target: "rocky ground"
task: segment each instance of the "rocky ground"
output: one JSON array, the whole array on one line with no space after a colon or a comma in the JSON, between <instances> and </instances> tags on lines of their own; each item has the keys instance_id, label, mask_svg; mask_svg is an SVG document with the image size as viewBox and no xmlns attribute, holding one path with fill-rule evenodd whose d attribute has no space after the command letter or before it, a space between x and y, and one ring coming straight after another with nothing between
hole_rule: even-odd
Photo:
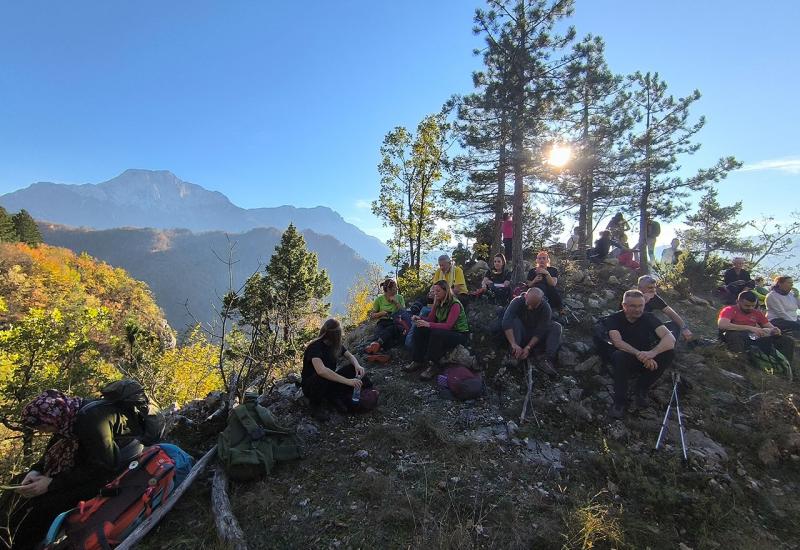
<instances>
[{"instance_id":1,"label":"rocky ground","mask_svg":"<svg viewBox=\"0 0 800 550\"><path fill-rule=\"evenodd\" d=\"M393 350L389 365L367 367L382 396L378 410L358 416L335 415L325 424L312 420L292 376L279 382L262 401L308 441L307 458L278 467L270 477L258 483L233 486L231 494L234 510L252 548L800 548L798 489L800 485L800 402L796 384L749 369L745 362L717 346L679 347L675 369L684 379L679 387L689 462L683 462L674 411L663 449L653 449L672 390L669 374L651 391L651 406L612 423L606 419L611 381L592 352L590 329L596 317L617 309L622 292L633 284L633 274L620 267L581 268L570 263L561 268L571 313L565 321L565 343L560 355L561 378L555 381L534 374L533 416L521 424L520 413L526 388L524 373L486 331L497 318L496 308L484 300L468 306L474 334L472 362L487 380L487 395L471 402L442 400L435 386L398 370L409 358L404 350ZM209 508L209 482L199 481L143 546L149 548L216 548ZM697 337L715 338L716 308L700 297L682 298L663 293L668 302L688 320ZM174 432L183 445L198 453L212 444L219 426L205 425L202 431L185 427ZM371 339L367 324L349 333L348 348L360 351ZM196 417L201 418L211 403L196 403Z\"/></svg>"}]
</instances>

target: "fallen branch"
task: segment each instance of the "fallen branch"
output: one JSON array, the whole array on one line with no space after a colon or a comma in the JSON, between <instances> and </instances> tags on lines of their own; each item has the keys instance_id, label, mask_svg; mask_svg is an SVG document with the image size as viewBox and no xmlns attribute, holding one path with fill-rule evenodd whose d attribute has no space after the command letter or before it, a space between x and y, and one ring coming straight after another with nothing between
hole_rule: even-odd
<instances>
[{"instance_id":1,"label":"fallen branch","mask_svg":"<svg viewBox=\"0 0 800 550\"><path fill-rule=\"evenodd\" d=\"M177 489L148 517L119 545L116 548L116 550L130 550L146 535L155 527L158 523L172 508L193 482L205 468L210 460L216 453L216 444L196 463L188 475Z\"/></svg>"},{"instance_id":2,"label":"fallen branch","mask_svg":"<svg viewBox=\"0 0 800 550\"><path fill-rule=\"evenodd\" d=\"M228 479L227 475L222 467L218 465L215 470L212 486L211 500L213 513L219 539L225 548L232 550L247 550L247 544L242 531L235 516L232 511L230 502L227 491L228 483Z\"/></svg>"}]
</instances>

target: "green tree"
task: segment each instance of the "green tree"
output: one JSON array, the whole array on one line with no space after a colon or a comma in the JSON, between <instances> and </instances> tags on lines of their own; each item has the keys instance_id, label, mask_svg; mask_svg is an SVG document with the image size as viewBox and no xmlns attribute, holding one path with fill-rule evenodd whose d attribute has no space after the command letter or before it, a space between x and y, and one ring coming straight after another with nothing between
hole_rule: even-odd
<instances>
[{"instance_id":1,"label":"green tree","mask_svg":"<svg viewBox=\"0 0 800 550\"><path fill-rule=\"evenodd\" d=\"M559 113L559 91L563 86L559 71L559 60L555 59L560 50L571 42L574 36L574 29L570 28L562 35L555 33L554 28L559 21L573 13L573 0L488 0L489 10L477 10L474 20L476 33L484 35L486 42L483 58L487 78L482 85L493 90L493 96L506 102L508 110L509 160L514 177L513 214L515 235L522 235L524 230L524 210L526 203L526 178L538 175L541 182L543 169L541 161L549 132L549 125ZM521 258L523 247L522 238L514 239L513 257ZM514 262L514 280L523 278L522 262ZM548 189L541 189L546 196Z\"/></svg>"},{"instance_id":2,"label":"green tree","mask_svg":"<svg viewBox=\"0 0 800 550\"><path fill-rule=\"evenodd\" d=\"M674 219L679 213L679 207L691 191L708 189L713 182L717 182L726 177L728 172L742 166L733 156L722 158L711 168L701 169L693 176L684 178L676 174L680 167L679 160L683 155L693 155L701 145L692 141L705 124L705 118L701 117L694 123L690 122L690 106L700 98L700 92L696 90L686 97L676 99L667 92L667 84L659 78L658 73L645 73L638 72L628 78L634 88L632 98L637 114L637 124L628 139L628 148L632 191L630 209L639 215L639 250L646 251L646 226L648 218L666 220ZM641 270L648 271L648 259L646 254L641 254Z\"/></svg>"},{"instance_id":3,"label":"green tree","mask_svg":"<svg viewBox=\"0 0 800 550\"><path fill-rule=\"evenodd\" d=\"M702 266L707 266L711 257L715 252L725 252L736 253L749 251L753 244L739 236L743 225L737 218L743 202L739 201L730 206L721 206L717 199L718 191L711 187L701 199L696 213L689 215L686 219L689 229L677 231L678 238L683 241L685 249L690 253L700 255Z\"/></svg>"},{"instance_id":4,"label":"green tree","mask_svg":"<svg viewBox=\"0 0 800 550\"><path fill-rule=\"evenodd\" d=\"M383 225L393 229L394 234L388 243L393 253L386 259L397 267L406 264L418 274L424 253L433 249L449 240L449 233L436 229L435 221L448 219L450 215L442 203L441 188L443 176L447 163L447 150L450 133L450 125L447 121L448 108L439 113L427 116L418 124L416 136L403 127L397 127L386 135L380 150L382 160L378 167L381 178L381 185L378 199L372 202L372 212L383 221Z\"/></svg>"},{"instance_id":5,"label":"green tree","mask_svg":"<svg viewBox=\"0 0 800 550\"><path fill-rule=\"evenodd\" d=\"M4 208L0 205L0 242L16 242L20 240L16 231L13 219Z\"/></svg>"},{"instance_id":6,"label":"green tree","mask_svg":"<svg viewBox=\"0 0 800 550\"><path fill-rule=\"evenodd\" d=\"M596 222L609 209L624 203L627 196L625 186L625 173L621 166L623 140L634 122L628 104L629 94L626 89L623 77L615 75L609 70L604 56L605 44L601 38L589 35L574 46L570 63L566 66L564 105L565 134L573 136L574 158L563 171L557 183L562 194L559 203L569 208L578 207L577 224L579 231L579 242L581 247L591 244ZM601 214L595 218L596 210Z\"/></svg>"},{"instance_id":7,"label":"green tree","mask_svg":"<svg viewBox=\"0 0 800 550\"><path fill-rule=\"evenodd\" d=\"M13 224L17 235L20 241L35 247L43 242L42 236L36 223L29 213L23 209L12 216Z\"/></svg>"}]
</instances>

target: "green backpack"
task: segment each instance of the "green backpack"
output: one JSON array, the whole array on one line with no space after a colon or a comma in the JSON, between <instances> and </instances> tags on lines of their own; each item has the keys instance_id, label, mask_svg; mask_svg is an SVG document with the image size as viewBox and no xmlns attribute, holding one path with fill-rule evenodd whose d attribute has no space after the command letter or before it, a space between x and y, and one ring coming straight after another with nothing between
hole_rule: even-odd
<instances>
[{"instance_id":1,"label":"green backpack","mask_svg":"<svg viewBox=\"0 0 800 550\"><path fill-rule=\"evenodd\" d=\"M290 430L279 425L270 411L254 402L250 401L239 405L231 411L226 428L219 434L217 450L220 461L231 479L239 481L246 481L258 479L270 473L276 462L296 459L304 456L302 441Z\"/></svg>"},{"instance_id":2,"label":"green backpack","mask_svg":"<svg viewBox=\"0 0 800 550\"><path fill-rule=\"evenodd\" d=\"M756 368L758 368L771 375L778 374L784 374L790 381L794 378L791 365L787 358L779 351L773 348L769 353L755 345L751 345L748 353L751 364Z\"/></svg>"}]
</instances>

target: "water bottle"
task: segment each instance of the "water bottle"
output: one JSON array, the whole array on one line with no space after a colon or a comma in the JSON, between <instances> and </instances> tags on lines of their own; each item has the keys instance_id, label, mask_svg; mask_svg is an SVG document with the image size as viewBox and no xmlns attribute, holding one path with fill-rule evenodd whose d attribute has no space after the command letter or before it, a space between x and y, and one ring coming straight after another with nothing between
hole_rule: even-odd
<instances>
[{"instance_id":1,"label":"water bottle","mask_svg":"<svg viewBox=\"0 0 800 550\"><path fill-rule=\"evenodd\" d=\"M749 334L748 332L748 337L752 340L757 340L757 337L755 333L751 332Z\"/></svg>"},{"instance_id":2,"label":"water bottle","mask_svg":"<svg viewBox=\"0 0 800 550\"><path fill-rule=\"evenodd\" d=\"M353 391L352 398L352 403L355 405L359 404L360 400L361 388L357 386L355 386Z\"/></svg>"}]
</instances>

